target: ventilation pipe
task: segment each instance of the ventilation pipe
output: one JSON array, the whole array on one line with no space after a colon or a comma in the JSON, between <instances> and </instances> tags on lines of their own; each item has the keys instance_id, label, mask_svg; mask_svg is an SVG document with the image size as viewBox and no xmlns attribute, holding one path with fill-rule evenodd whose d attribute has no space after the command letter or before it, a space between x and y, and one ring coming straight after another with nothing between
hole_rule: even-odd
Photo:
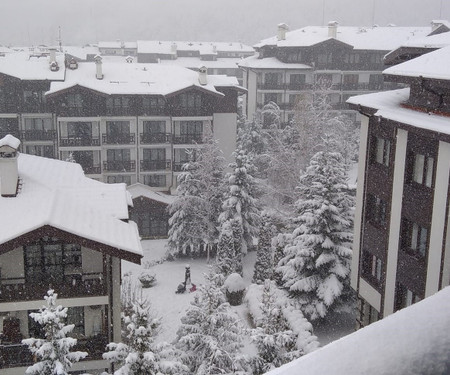
<instances>
[{"instance_id":1,"label":"ventilation pipe","mask_svg":"<svg viewBox=\"0 0 450 375\"><path fill-rule=\"evenodd\" d=\"M98 80L102 80L103 79L102 66L102 58L100 55L96 55L94 58L96 66L96 77Z\"/></svg>"},{"instance_id":2,"label":"ventilation pipe","mask_svg":"<svg viewBox=\"0 0 450 375\"><path fill-rule=\"evenodd\" d=\"M200 85L206 85L207 83L207 68L205 66L201 66L199 69L199 76L198 78Z\"/></svg>"},{"instance_id":3,"label":"ventilation pipe","mask_svg":"<svg viewBox=\"0 0 450 375\"><path fill-rule=\"evenodd\" d=\"M14 197L17 195L18 179L18 159L17 161L18 153L17 151L20 144L20 140L9 134L0 140L0 193L2 197Z\"/></svg>"},{"instance_id":4,"label":"ventilation pipe","mask_svg":"<svg viewBox=\"0 0 450 375\"><path fill-rule=\"evenodd\" d=\"M337 37L337 32L338 22L336 21L330 21L328 24L328 37L336 39Z\"/></svg>"},{"instance_id":5,"label":"ventilation pipe","mask_svg":"<svg viewBox=\"0 0 450 375\"><path fill-rule=\"evenodd\" d=\"M289 26L284 23L282 23L278 25L277 39L280 41L286 39L286 32L289 31Z\"/></svg>"}]
</instances>

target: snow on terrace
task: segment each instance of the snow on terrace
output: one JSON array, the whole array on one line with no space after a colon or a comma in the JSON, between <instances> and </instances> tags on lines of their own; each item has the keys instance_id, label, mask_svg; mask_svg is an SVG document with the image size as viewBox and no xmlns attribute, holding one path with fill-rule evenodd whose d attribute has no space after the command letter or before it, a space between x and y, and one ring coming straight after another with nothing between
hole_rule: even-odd
<instances>
[{"instance_id":1,"label":"snow on terrace","mask_svg":"<svg viewBox=\"0 0 450 375\"><path fill-rule=\"evenodd\" d=\"M428 53L403 63L389 68L383 71L383 74L400 76L415 77L420 77L432 79L441 79L450 80L450 64L448 63L450 60L450 46L448 46L438 50Z\"/></svg>"},{"instance_id":2,"label":"snow on terrace","mask_svg":"<svg viewBox=\"0 0 450 375\"><path fill-rule=\"evenodd\" d=\"M403 89L363 95L355 96L348 99L347 103L364 107L372 108L377 110L375 115L419 128L433 131L439 133L446 134L450 134L450 118L431 113L426 113L417 111L400 106L409 99L410 88Z\"/></svg>"},{"instance_id":3,"label":"snow on terrace","mask_svg":"<svg viewBox=\"0 0 450 375\"><path fill-rule=\"evenodd\" d=\"M337 25L337 40L352 46L357 50L391 50L403 44L408 40L428 35L431 31L431 27L399 27L395 26L379 27L364 27L342 26ZM275 45L279 47L305 47L314 45L325 41L331 39L328 35L328 26L309 26L286 33L286 40L278 40L276 36L263 40L253 47L257 48L267 45Z\"/></svg>"},{"instance_id":4,"label":"snow on terrace","mask_svg":"<svg viewBox=\"0 0 450 375\"><path fill-rule=\"evenodd\" d=\"M450 373L450 336L448 332L450 325L450 286L438 293L362 329L301 358L279 368L268 372L267 375L296 375L300 374L317 375L329 374L334 375L378 375L387 374L406 375L423 374L444 375Z\"/></svg>"},{"instance_id":5,"label":"snow on terrace","mask_svg":"<svg viewBox=\"0 0 450 375\"><path fill-rule=\"evenodd\" d=\"M0 55L0 73L1 73L24 80L49 80L60 81L64 80L65 73L64 54L56 53L56 61L59 66L59 70L55 71L50 71L50 59L49 55L41 52L22 52L7 53L4 57Z\"/></svg>"},{"instance_id":6,"label":"snow on terrace","mask_svg":"<svg viewBox=\"0 0 450 375\"><path fill-rule=\"evenodd\" d=\"M224 86L238 86L238 81L233 77L219 76L220 78L213 78L216 76L208 76L208 83L204 85L199 84L199 73L182 67L174 66L168 66L156 64L129 64L125 63L121 64L109 62L103 62L102 67L103 79L96 79L96 63L88 62L79 63L77 70L67 70L65 82L52 82L50 89L46 94L50 95L58 92L78 85L98 92L110 95L116 94L143 95L168 95L179 91L189 87L197 87L210 92L216 95L223 96L223 94L216 90L215 85Z\"/></svg>"},{"instance_id":7,"label":"snow on terrace","mask_svg":"<svg viewBox=\"0 0 450 375\"><path fill-rule=\"evenodd\" d=\"M116 248L141 256L142 250L136 225L132 222L127 223L118 219L129 217L126 213L127 205L127 193L125 184L113 185L103 184L85 177L80 165L31 155L19 154L18 163L20 186L18 195L13 198L0 197L0 206L2 214L0 218L0 244L5 243L19 236L46 225Z\"/></svg>"}]
</instances>

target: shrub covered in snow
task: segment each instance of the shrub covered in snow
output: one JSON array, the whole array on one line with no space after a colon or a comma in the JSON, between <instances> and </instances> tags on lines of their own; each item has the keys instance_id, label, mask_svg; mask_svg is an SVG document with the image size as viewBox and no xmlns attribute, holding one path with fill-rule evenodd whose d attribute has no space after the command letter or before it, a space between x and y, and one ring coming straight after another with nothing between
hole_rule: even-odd
<instances>
[{"instance_id":1,"label":"shrub covered in snow","mask_svg":"<svg viewBox=\"0 0 450 375\"><path fill-rule=\"evenodd\" d=\"M36 358L36 363L26 369L26 374L47 375L53 374L66 375L74 363L86 357L89 354L85 352L71 352L71 348L76 345L77 339L66 336L74 329L74 325L65 325L64 321L67 317L67 309L57 304L57 295L53 290L49 290L44 298L48 305L43 307L36 313L30 313L30 317L42 327L46 337L42 339L31 338L22 340L22 343L28 345L31 352Z\"/></svg>"},{"instance_id":2,"label":"shrub covered in snow","mask_svg":"<svg viewBox=\"0 0 450 375\"><path fill-rule=\"evenodd\" d=\"M242 277L237 273L233 273L227 277L224 283L224 287L226 291L227 300L232 306L241 305L242 301L245 291L246 286L244 281Z\"/></svg>"},{"instance_id":3,"label":"shrub covered in snow","mask_svg":"<svg viewBox=\"0 0 450 375\"><path fill-rule=\"evenodd\" d=\"M251 316L256 327L252 332L252 340L255 344L258 350L259 358L255 361L254 370L255 374L261 374L273 368L278 367L316 349L319 345L316 337L312 335L312 326L303 315L299 308L295 306L295 302L288 298L287 294L283 291L277 288L275 282L266 279L264 285L258 285L254 284L250 285L245 299Z\"/></svg>"},{"instance_id":4,"label":"shrub covered in snow","mask_svg":"<svg viewBox=\"0 0 450 375\"><path fill-rule=\"evenodd\" d=\"M143 288L149 288L153 286L155 284L156 280L156 275L147 271L142 271L138 278L141 283Z\"/></svg>"}]
</instances>

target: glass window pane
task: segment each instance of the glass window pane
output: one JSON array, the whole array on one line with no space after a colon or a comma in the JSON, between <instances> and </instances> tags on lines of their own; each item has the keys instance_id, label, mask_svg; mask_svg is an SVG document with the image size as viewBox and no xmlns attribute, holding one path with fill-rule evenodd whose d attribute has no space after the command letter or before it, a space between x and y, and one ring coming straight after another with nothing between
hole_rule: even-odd
<instances>
[{"instance_id":1,"label":"glass window pane","mask_svg":"<svg viewBox=\"0 0 450 375\"><path fill-rule=\"evenodd\" d=\"M410 244L411 249L416 250L417 248L418 234L419 228L417 224L415 223L413 223L412 227L411 244L411 246Z\"/></svg>"},{"instance_id":2,"label":"glass window pane","mask_svg":"<svg viewBox=\"0 0 450 375\"><path fill-rule=\"evenodd\" d=\"M427 187L431 187L432 183L433 171L434 160L432 157L428 157L427 160L427 168L426 175L425 184Z\"/></svg>"},{"instance_id":3,"label":"glass window pane","mask_svg":"<svg viewBox=\"0 0 450 375\"><path fill-rule=\"evenodd\" d=\"M427 247L427 236L428 230L425 228L421 228L420 232L419 247L419 251L420 255L425 256L426 251Z\"/></svg>"},{"instance_id":4,"label":"glass window pane","mask_svg":"<svg viewBox=\"0 0 450 375\"><path fill-rule=\"evenodd\" d=\"M414 181L421 184L423 183L423 175L425 158L424 155L420 154L416 154L415 156L414 163L413 182Z\"/></svg>"},{"instance_id":5,"label":"glass window pane","mask_svg":"<svg viewBox=\"0 0 450 375\"><path fill-rule=\"evenodd\" d=\"M384 144L384 139L377 137L376 140L376 162L383 164Z\"/></svg>"}]
</instances>

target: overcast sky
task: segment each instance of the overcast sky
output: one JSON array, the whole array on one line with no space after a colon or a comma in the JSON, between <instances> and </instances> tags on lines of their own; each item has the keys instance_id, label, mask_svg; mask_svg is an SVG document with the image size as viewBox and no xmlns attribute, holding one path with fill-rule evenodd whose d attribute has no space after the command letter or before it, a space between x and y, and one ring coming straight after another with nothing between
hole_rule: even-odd
<instances>
[{"instance_id":1,"label":"overcast sky","mask_svg":"<svg viewBox=\"0 0 450 375\"><path fill-rule=\"evenodd\" d=\"M55 44L60 26L64 45L94 43L103 40L119 40L134 41L139 39L158 40L238 41L248 44L253 44L264 38L275 35L277 23L285 22L293 29L309 25L321 25L336 19L341 25L352 26L370 26L375 23L381 26L391 23L401 26L428 26L433 19L450 19L450 1L446 0L0 0L0 10L3 18L0 24L0 45L24 45Z\"/></svg>"}]
</instances>

